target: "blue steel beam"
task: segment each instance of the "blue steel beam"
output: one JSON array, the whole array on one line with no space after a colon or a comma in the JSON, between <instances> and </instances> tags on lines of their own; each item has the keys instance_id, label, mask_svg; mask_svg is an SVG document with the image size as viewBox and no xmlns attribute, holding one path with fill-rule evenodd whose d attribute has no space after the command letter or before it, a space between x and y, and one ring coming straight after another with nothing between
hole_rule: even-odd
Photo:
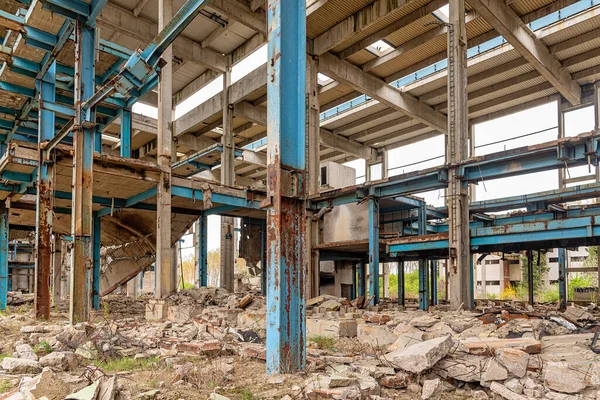
<instances>
[{"instance_id":1,"label":"blue steel beam","mask_svg":"<svg viewBox=\"0 0 600 400\"><path fill-rule=\"evenodd\" d=\"M300 1L290 0L268 0L268 66L267 95L268 144L267 191L271 197L266 201L267 213L267 282L266 367L267 373L289 373L305 369L306 358L305 303L304 296L306 257L306 183L305 174L306 160L305 151L306 137L305 126L306 108L305 101L306 63L306 4Z\"/></svg>"},{"instance_id":2,"label":"blue steel beam","mask_svg":"<svg viewBox=\"0 0 600 400\"><path fill-rule=\"evenodd\" d=\"M398 265L398 304L401 306L405 306L405 270L404 261L400 260L399 259L397 263Z\"/></svg>"},{"instance_id":3,"label":"blue steel beam","mask_svg":"<svg viewBox=\"0 0 600 400\"><path fill-rule=\"evenodd\" d=\"M132 126L132 113L131 109L121 109L120 112L121 121L120 130L120 136L121 140L120 145L120 157L131 158L131 148Z\"/></svg>"}]
</instances>

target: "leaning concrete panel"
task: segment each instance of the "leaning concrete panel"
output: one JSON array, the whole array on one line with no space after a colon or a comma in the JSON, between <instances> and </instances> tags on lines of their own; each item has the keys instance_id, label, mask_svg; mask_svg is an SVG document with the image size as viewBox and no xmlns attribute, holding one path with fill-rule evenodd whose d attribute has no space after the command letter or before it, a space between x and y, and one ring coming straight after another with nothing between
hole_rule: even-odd
<instances>
[{"instance_id":1,"label":"leaning concrete panel","mask_svg":"<svg viewBox=\"0 0 600 400\"><path fill-rule=\"evenodd\" d=\"M350 204L334 207L332 211L324 215L323 232L323 243L327 243L354 240L368 239L368 202L360 204Z\"/></svg>"}]
</instances>

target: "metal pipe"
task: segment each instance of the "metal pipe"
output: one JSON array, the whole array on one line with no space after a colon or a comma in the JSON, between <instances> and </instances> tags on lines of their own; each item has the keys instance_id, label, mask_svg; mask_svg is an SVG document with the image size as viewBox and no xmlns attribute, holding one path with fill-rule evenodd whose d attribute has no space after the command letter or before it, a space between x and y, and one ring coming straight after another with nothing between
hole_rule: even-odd
<instances>
[{"instance_id":1,"label":"metal pipe","mask_svg":"<svg viewBox=\"0 0 600 400\"><path fill-rule=\"evenodd\" d=\"M101 217L95 216L93 223L93 266L92 289L92 306L94 310L100 310L100 290L101 268L100 260L101 246Z\"/></svg>"},{"instance_id":2,"label":"metal pipe","mask_svg":"<svg viewBox=\"0 0 600 400\"><path fill-rule=\"evenodd\" d=\"M528 288L529 304L533 305L534 303L534 280L533 257L533 251L531 250L527 250L528 270Z\"/></svg>"},{"instance_id":3,"label":"metal pipe","mask_svg":"<svg viewBox=\"0 0 600 400\"><path fill-rule=\"evenodd\" d=\"M0 204L0 310L6 309L7 303L7 296L9 283L8 256L9 248L8 243L9 221L8 209L2 201Z\"/></svg>"},{"instance_id":4,"label":"metal pipe","mask_svg":"<svg viewBox=\"0 0 600 400\"><path fill-rule=\"evenodd\" d=\"M559 297L559 306L560 310L566 310L567 302L568 301L567 296L567 250L564 248L558 248L558 269L559 277L558 275Z\"/></svg>"}]
</instances>

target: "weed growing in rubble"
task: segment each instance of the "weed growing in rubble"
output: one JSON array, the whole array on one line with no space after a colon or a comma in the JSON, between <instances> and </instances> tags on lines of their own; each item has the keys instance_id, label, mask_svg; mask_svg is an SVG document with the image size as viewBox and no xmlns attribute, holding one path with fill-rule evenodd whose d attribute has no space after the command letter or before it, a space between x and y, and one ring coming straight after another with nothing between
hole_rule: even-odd
<instances>
[{"instance_id":1,"label":"weed growing in rubble","mask_svg":"<svg viewBox=\"0 0 600 400\"><path fill-rule=\"evenodd\" d=\"M34 351L38 356L43 355L41 356L46 355L54 351L54 350L47 341L43 341L34 346Z\"/></svg>"},{"instance_id":2,"label":"weed growing in rubble","mask_svg":"<svg viewBox=\"0 0 600 400\"><path fill-rule=\"evenodd\" d=\"M158 361L158 357L152 357L135 359L134 357L125 357L107 360L94 360L93 363L98 367L107 372L117 372L137 370L142 370L150 367L154 363Z\"/></svg>"},{"instance_id":3,"label":"weed growing in rubble","mask_svg":"<svg viewBox=\"0 0 600 400\"><path fill-rule=\"evenodd\" d=\"M328 336L316 335L318 336L313 336L310 340L314 342L319 348L327 350L333 350L335 347L335 339L332 337Z\"/></svg>"},{"instance_id":4,"label":"weed growing in rubble","mask_svg":"<svg viewBox=\"0 0 600 400\"><path fill-rule=\"evenodd\" d=\"M13 384L10 380L0 380L0 394L8 392L13 389L14 385Z\"/></svg>"},{"instance_id":5,"label":"weed growing in rubble","mask_svg":"<svg viewBox=\"0 0 600 400\"><path fill-rule=\"evenodd\" d=\"M241 396L242 399L247 400L251 400L255 399L254 395L253 395L251 390L248 388L239 388L241 389L237 389L237 390Z\"/></svg>"},{"instance_id":6,"label":"weed growing in rubble","mask_svg":"<svg viewBox=\"0 0 600 400\"><path fill-rule=\"evenodd\" d=\"M108 302L104 302L103 305L103 310L104 318L107 319L109 318L110 314L109 306Z\"/></svg>"},{"instance_id":7,"label":"weed growing in rubble","mask_svg":"<svg viewBox=\"0 0 600 400\"><path fill-rule=\"evenodd\" d=\"M2 353L0 353L0 362L5 358L10 357L10 355Z\"/></svg>"}]
</instances>

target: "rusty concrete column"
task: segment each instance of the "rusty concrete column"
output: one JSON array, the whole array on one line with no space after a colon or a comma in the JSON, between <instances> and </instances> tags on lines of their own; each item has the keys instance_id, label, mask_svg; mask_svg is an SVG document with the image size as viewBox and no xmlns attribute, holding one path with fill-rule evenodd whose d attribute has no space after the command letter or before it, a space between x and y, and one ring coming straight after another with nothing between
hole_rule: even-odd
<instances>
[{"instance_id":1,"label":"rusty concrete column","mask_svg":"<svg viewBox=\"0 0 600 400\"><path fill-rule=\"evenodd\" d=\"M76 21L75 32L75 93L74 100L76 115L75 119L76 125L73 130L73 144L72 219L72 233L73 243L71 260L72 264L70 286L70 322L73 324L89 320L92 290L92 242L93 205L92 201L93 189L93 158L95 130L93 126L95 122L95 113L93 109L84 110L82 104L90 98L95 92L95 40L96 36L95 29L86 25L80 21Z\"/></svg>"},{"instance_id":2,"label":"rusty concrete column","mask_svg":"<svg viewBox=\"0 0 600 400\"><path fill-rule=\"evenodd\" d=\"M471 261L470 256L470 239L469 224L468 191L467 185L462 182L457 164L468 157L467 79L466 58L467 41L465 23L465 13L464 0L449 0L450 21L448 39L448 131L446 151L446 159L450 166L447 199L449 218L449 284L450 288L449 299L452 307L457 308L462 305L467 309L471 309L473 297Z\"/></svg>"},{"instance_id":3,"label":"rusty concrete column","mask_svg":"<svg viewBox=\"0 0 600 400\"><path fill-rule=\"evenodd\" d=\"M232 186L235 182L235 171L234 167L235 151L235 144L232 126L233 112L232 106L230 102L231 68L228 66L223 76L223 93L222 97L223 119L223 131L221 143L223 148L221 167L221 184ZM221 250L220 254L221 264L221 286L233 293L234 289L234 267L235 263L234 254L234 218L223 216L221 219Z\"/></svg>"},{"instance_id":4,"label":"rusty concrete column","mask_svg":"<svg viewBox=\"0 0 600 400\"><path fill-rule=\"evenodd\" d=\"M159 299L166 297L175 290L172 266L171 210L171 167L173 142L172 133L172 45L164 51L162 57L165 63L161 70L158 88L158 126L157 149L157 162L161 169L160 179L157 190L157 208L156 257L155 270L156 276L155 297ZM173 0L158 0L158 29L161 30L171 19L173 15Z\"/></svg>"}]
</instances>

